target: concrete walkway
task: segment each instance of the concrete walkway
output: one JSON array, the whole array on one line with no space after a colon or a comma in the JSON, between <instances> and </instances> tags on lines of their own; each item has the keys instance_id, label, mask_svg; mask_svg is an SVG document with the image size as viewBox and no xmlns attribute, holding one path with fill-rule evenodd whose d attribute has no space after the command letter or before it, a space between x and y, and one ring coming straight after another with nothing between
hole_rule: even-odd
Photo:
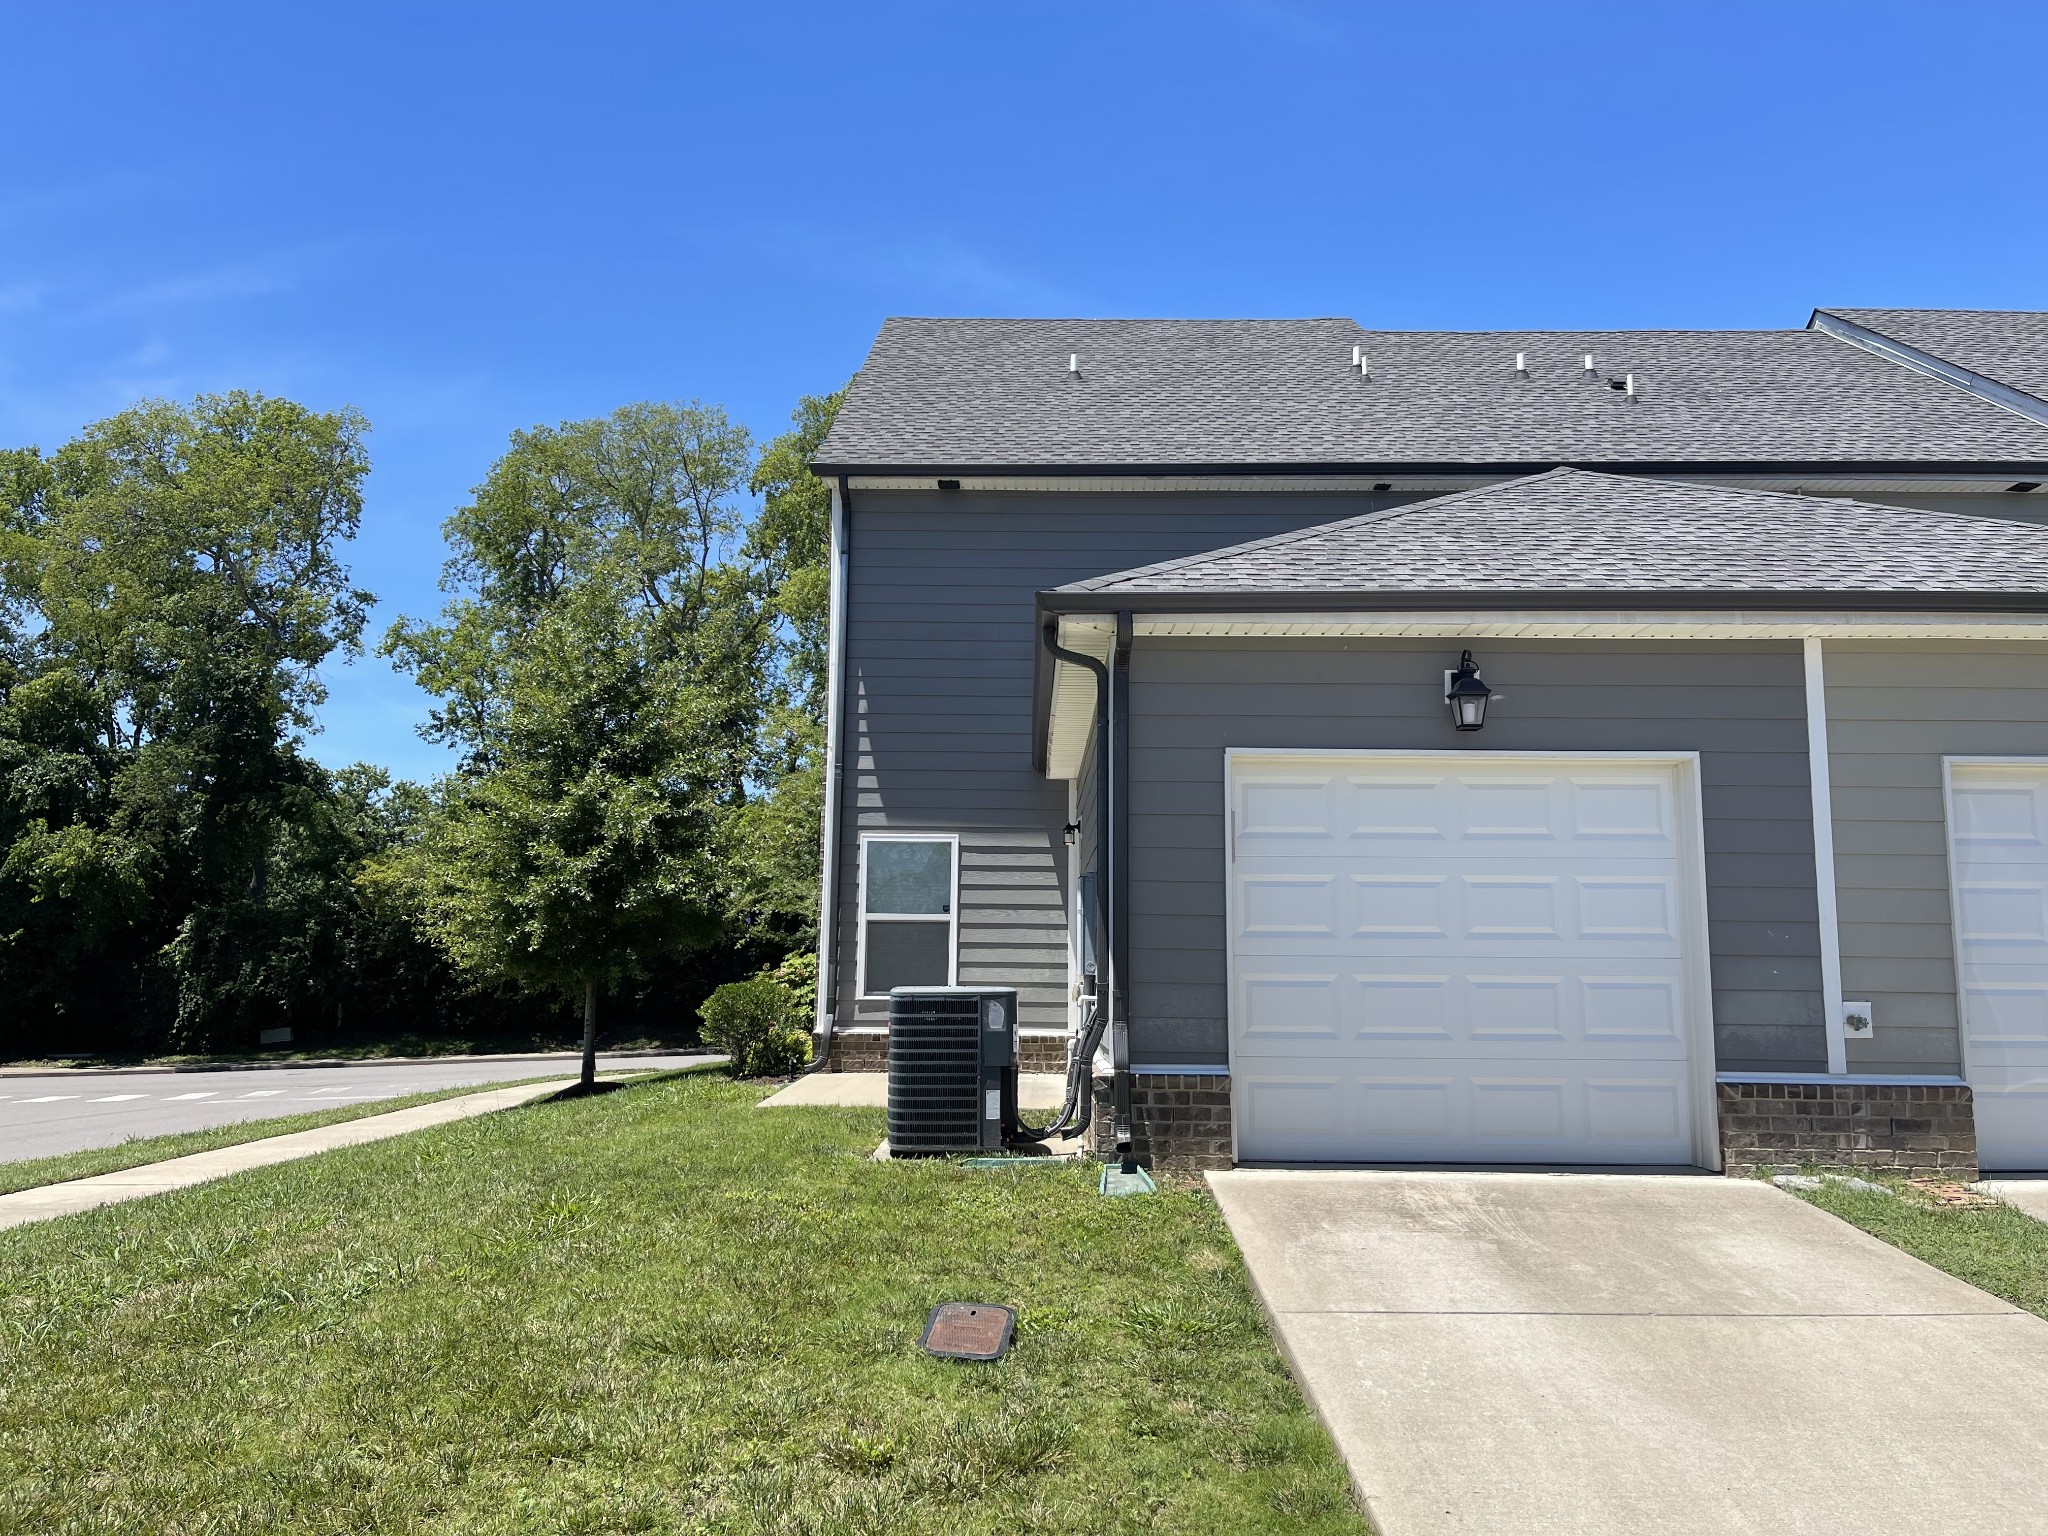
<instances>
[{"instance_id":1,"label":"concrete walkway","mask_svg":"<svg viewBox=\"0 0 2048 1536\"><path fill-rule=\"evenodd\" d=\"M1804 1536L1910 1530L1918 1536L2016 1536L2048 1529L2048 1323L1930 1268L1785 1193L1749 1180L1656 1175L1236 1171L1209 1176L1290 1365L1339 1444L1379 1536L1500 1536L1765 1533Z\"/></svg>"},{"instance_id":2,"label":"concrete walkway","mask_svg":"<svg viewBox=\"0 0 2048 1536\"><path fill-rule=\"evenodd\" d=\"M1996 1177L1984 1180L1975 1186L1979 1191L1992 1195L2037 1219L2048 1223L2048 1175L2035 1174L2011 1177Z\"/></svg>"},{"instance_id":3,"label":"concrete walkway","mask_svg":"<svg viewBox=\"0 0 2048 1536\"><path fill-rule=\"evenodd\" d=\"M756 1108L808 1106L887 1107L887 1073L877 1072L819 1072L803 1075L762 1100ZM1063 1074L1025 1074L1019 1076L1019 1107L1027 1110L1058 1109L1063 1104L1066 1080Z\"/></svg>"},{"instance_id":4,"label":"concrete walkway","mask_svg":"<svg viewBox=\"0 0 2048 1536\"><path fill-rule=\"evenodd\" d=\"M295 1160L342 1147L372 1142L518 1105L558 1092L575 1080L563 1079L481 1092L327 1126L250 1142L101 1175L0 1195L0 1229L7 1228L200 1184L242 1171Z\"/></svg>"}]
</instances>

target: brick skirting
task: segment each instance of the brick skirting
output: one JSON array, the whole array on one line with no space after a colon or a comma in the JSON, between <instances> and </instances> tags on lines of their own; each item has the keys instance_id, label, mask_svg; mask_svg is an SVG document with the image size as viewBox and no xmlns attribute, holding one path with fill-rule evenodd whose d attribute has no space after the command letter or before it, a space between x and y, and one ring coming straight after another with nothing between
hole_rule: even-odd
<instances>
[{"instance_id":1,"label":"brick skirting","mask_svg":"<svg viewBox=\"0 0 2048 1536\"><path fill-rule=\"evenodd\" d=\"M832 1036L830 1070L837 1072L882 1072L887 1070L888 1034L885 1028L871 1031L835 1030ZM1020 1067L1026 1073L1064 1073L1067 1068L1068 1035L1060 1034L1024 1034L1019 1037Z\"/></svg>"},{"instance_id":2,"label":"brick skirting","mask_svg":"<svg viewBox=\"0 0 2048 1536\"><path fill-rule=\"evenodd\" d=\"M1942 1173L1967 1182L1978 1178L1977 1149L1971 1089L1963 1085L1858 1084L1852 1080L1838 1083L1718 1083L1717 1094L1725 1173L1743 1177L1761 1168L1792 1170L1807 1164Z\"/></svg>"},{"instance_id":3,"label":"brick skirting","mask_svg":"<svg viewBox=\"0 0 2048 1536\"><path fill-rule=\"evenodd\" d=\"M1146 1166L1179 1170L1225 1169L1232 1166L1231 1082L1228 1076L1193 1074L1136 1074L1132 1080L1133 1157ZM1091 1153L1104 1159L1114 1156L1112 1079L1098 1076L1094 1083L1094 1108L1088 1137Z\"/></svg>"}]
</instances>

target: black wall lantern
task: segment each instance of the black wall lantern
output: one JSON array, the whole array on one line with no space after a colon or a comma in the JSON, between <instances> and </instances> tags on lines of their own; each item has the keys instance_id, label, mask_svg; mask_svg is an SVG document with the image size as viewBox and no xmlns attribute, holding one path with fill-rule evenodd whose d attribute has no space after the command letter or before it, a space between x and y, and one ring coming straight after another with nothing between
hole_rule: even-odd
<instances>
[{"instance_id":1,"label":"black wall lantern","mask_svg":"<svg viewBox=\"0 0 2048 1536\"><path fill-rule=\"evenodd\" d=\"M1487 706L1492 694L1482 679L1470 651L1465 649L1455 672L1449 674L1445 697L1452 714L1455 727L1460 732L1477 731L1483 728Z\"/></svg>"}]
</instances>

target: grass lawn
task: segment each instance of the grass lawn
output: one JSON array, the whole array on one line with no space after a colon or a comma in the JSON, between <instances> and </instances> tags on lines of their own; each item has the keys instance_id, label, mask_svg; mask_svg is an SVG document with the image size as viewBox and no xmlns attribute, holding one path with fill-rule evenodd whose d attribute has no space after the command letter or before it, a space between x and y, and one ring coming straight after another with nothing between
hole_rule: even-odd
<instances>
[{"instance_id":1,"label":"grass lawn","mask_svg":"<svg viewBox=\"0 0 2048 1536\"><path fill-rule=\"evenodd\" d=\"M2015 1305L2048 1319L2048 1225L2002 1203L1978 1205L1944 1204L1932 1196L1901 1181L1865 1173L1861 1176L1884 1183L1894 1194L1859 1191L1831 1178L1815 1191L1799 1191L1801 1197L1930 1264Z\"/></svg>"},{"instance_id":2,"label":"grass lawn","mask_svg":"<svg viewBox=\"0 0 2048 1536\"><path fill-rule=\"evenodd\" d=\"M943 1163L875 1164L879 1111L753 1109L760 1089L702 1076L660 1079L593 1099L538 1104L0 1235L0 1530L213 1533L785 1533L789 1536L1074 1532L1363 1533L1338 1457L1279 1363L1219 1213L1197 1186L1118 1200L1098 1197L1089 1165L981 1172ZM995 1366L940 1362L915 1348L928 1307L952 1299L1011 1303L1021 1310L1015 1347Z\"/></svg>"},{"instance_id":3,"label":"grass lawn","mask_svg":"<svg viewBox=\"0 0 2048 1536\"><path fill-rule=\"evenodd\" d=\"M518 1085L514 1082L493 1082L378 1100L299 1114L239 1122L190 1132L154 1137L134 1138L114 1146L0 1164L0 1194L136 1167L149 1163L370 1116L448 1098ZM519 1079L528 1083L561 1073Z\"/></svg>"}]
</instances>

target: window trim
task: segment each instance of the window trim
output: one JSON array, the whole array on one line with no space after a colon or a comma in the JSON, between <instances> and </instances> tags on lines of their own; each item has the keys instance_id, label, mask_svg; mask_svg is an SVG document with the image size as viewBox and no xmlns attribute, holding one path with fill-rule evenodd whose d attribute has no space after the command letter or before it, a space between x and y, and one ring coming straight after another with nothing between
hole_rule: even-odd
<instances>
[{"instance_id":1,"label":"window trim","mask_svg":"<svg viewBox=\"0 0 2048 1536\"><path fill-rule=\"evenodd\" d=\"M949 925L947 986L958 985L960 930L960 837L958 833L919 831L864 831L859 834L857 869L856 959L856 999L863 1001L887 1001L888 993L870 993L867 976L868 884L868 847L876 842L944 842L950 846L950 874L949 911L944 914L876 914L878 920L934 923L943 922Z\"/></svg>"}]
</instances>

